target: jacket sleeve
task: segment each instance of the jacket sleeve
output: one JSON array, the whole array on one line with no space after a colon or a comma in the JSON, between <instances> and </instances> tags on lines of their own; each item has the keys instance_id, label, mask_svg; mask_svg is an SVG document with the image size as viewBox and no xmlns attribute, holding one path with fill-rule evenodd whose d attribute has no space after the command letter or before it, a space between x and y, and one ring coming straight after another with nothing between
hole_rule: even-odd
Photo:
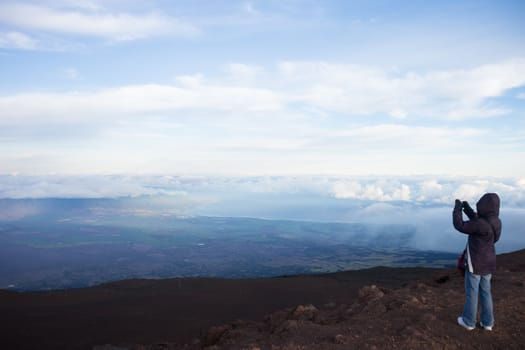
<instances>
[{"instance_id":1,"label":"jacket sleeve","mask_svg":"<svg viewBox=\"0 0 525 350\"><path fill-rule=\"evenodd\" d=\"M502 225L500 220L497 228L494 228L494 243L496 243L500 238L502 230Z\"/></svg>"},{"instance_id":2,"label":"jacket sleeve","mask_svg":"<svg viewBox=\"0 0 525 350\"><path fill-rule=\"evenodd\" d=\"M464 212L470 220L477 218L477 214L472 208L469 204L468 202L464 201L463 204L463 208Z\"/></svg>"},{"instance_id":3,"label":"jacket sleeve","mask_svg":"<svg viewBox=\"0 0 525 350\"><path fill-rule=\"evenodd\" d=\"M478 232L478 225L476 221L463 221L462 213L462 209L460 208L455 208L453 211L453 224L456 229L457 230L465 234L474 234Z\"/></svg>"}]
</instances>

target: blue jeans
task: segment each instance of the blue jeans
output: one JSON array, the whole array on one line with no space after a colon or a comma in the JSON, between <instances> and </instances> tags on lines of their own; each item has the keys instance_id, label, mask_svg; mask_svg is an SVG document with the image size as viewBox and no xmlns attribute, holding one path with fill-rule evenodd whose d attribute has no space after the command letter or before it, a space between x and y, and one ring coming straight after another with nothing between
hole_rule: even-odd
<instances>
[{"instance_id":1,"label":"blue jeans","mask_svg":"<svg viewBox=\"0 0 525 350\"><path fill-rule=\"evenodd\" d=\"M476 323L478 306L478 295L479 295L481 306L481 315L480 313L481 322L484 326L488 326L492 327L494 325L493 306L491 291L491 274L481 275L472 274L467 270L465 274L465 287L466 297L462 317L466 325L475 327Z\"/></svg>"}]
</instances>

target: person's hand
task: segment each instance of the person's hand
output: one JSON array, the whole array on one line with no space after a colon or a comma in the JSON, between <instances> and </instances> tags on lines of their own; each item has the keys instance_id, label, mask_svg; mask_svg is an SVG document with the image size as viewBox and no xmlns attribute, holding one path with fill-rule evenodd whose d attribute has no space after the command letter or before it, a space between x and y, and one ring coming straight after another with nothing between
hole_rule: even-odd
<instances>
[{"instance_id":1,"label":"person's hand","mask_svg":"<svg viewBox=\"0 0 525 350\"><path fill-rule=\"evenodd\" d=\"M455 200L455 205L454 209L461 209L463 205L461 201L458 199Z\"/></svg>"},{"instance_id":2,"label":"person's hand","mask_svg":"<svg viewBox=\"0 0 525 350\"><path fill-rule=\"evenodd\" d=\"M468 219L472 219L476 217L476 214L474 210L472 209L467 201L463 201L462 204L463 208L463 212L470 218Z\"/></svg>"}]
</instances>

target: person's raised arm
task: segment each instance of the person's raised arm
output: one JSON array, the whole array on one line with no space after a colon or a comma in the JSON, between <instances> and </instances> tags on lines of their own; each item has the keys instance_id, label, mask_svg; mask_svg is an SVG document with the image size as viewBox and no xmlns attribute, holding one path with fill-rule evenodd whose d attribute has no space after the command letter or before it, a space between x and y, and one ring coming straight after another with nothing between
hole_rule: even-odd
<instances>
[{"instance_id":1,"label":"person's raised arm","mask_svg":"<svg viewBox=\"0 0 525 350\"><path fill-rule=\"evenodd\" d=\"M463 208L463 212L466 214L470 221L476 218L477 218L477 214L472 208L467 201L463 201L462 204Z\"/></svg>"},{"instance_id":2,"label":"person's raised arm","mask_svg":"<svg viewBox=\"0 0 525 350\"><path fill-rule=\"evenodd\" d=\"M456 199L454 208L453 213L453 224L456 229L460 232L467 234L475 234L478 230L478 226L476 221L463 221L462 212L463 204L460 200Z\"/></svg>"}]
</instances>

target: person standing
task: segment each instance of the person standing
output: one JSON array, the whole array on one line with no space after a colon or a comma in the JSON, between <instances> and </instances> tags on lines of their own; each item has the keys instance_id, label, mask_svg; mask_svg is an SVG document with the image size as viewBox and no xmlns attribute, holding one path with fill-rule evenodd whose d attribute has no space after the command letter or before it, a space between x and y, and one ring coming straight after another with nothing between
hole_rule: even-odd
<instances>
[{"instance_id":1,"label":"person standing","mask_svg":"<svg viewBox=\"0 0 525 350\"><path fill-rule=\"evenodd\" d=\"M485 193L476 204L477 213L472 209L468 202L456 199L453 214L453 224L456 230L469 236L465 251L465 290L466 296L462 315L457 318L458 324L468 330L473 330L476 325L478 306L478 295L481 303L480 326L486 330L491 331L494 325L493 303L491 291L491 275L496 272L496 260L495 243L499 240L502 229L502 224L499 218L500 198L496 193ZM463 220L463 212L468 216L468 221Z\"/></svg>"}]
</instances>

